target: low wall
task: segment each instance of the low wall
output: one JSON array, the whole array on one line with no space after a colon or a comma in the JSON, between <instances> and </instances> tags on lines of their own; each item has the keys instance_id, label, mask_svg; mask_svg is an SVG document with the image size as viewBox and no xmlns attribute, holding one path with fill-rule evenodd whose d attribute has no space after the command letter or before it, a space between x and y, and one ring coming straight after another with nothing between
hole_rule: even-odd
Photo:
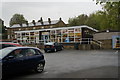
<instances>
[{"instance_id":1,"label":"low wall","mask_svg":"<svg viewBox=\"0 0 120 80\"><path fill-rule=\"evenodd\" d=\"M103 49L112 49L112 40L110 39L106 40L98 40L102 42L102 46L101 44L102 48Z\"/></svg>"},{"instance_id":2,"label":"low wall","mask_svg":"<svg viewBox=\"0 0 120 80\"><path fill-rule=\"evenodd\" d=\"M96 45L89 44L85 44L75 43L62 43L62 44L64 47L64 49L71 49L82 50L86 50L99 49ZM44 45L42 44L33 44L29 45L24 45L24 46L37 47L41 49L44 49Z\"/></svg>"},{"instance_id":3,"label":"low wall","mask_svg":"<svg viewBox=\"0 0 120 80\"><path fill-rule=\"evenodd\" d=\"M65 49L75 49L79 47L74 44L76 43L62 43L62 45L63 45ZM77 44L78 44L78 43L77 42Z\"/></svg>"},{"instance_id":4,"label":"low wall","mask_svg":"<svg viewBox=\"0 0 120 80\"><path fill-rule=\"evenodd\" d=\"M80 44L79 46L79 50L91 50L92 49L90 44Z\"/></svg>"}]
</instances>

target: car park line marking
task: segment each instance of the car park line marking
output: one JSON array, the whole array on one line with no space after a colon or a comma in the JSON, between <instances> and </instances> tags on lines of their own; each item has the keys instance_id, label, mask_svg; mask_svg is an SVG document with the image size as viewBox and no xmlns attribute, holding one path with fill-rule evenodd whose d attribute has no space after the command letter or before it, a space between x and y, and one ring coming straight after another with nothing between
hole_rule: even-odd
<instances>
[{"instance_id":1,"label":"car park line marking","mask_svg":"<svg viewBox=\"0 0 120 80\"><path fill-rule=\"evenodd\" d=\"M46 71L42 74L47 74L49 72Z\"/></svg>"},{"instance_id":2,"label":"car park line marking","mask_svg":"<svg viewBox=\"0 0 120 80\"><path fill-rule=\"evenodd\" d=\"M116 51L115 54L118 54L118 51Z\"/></svg>"}]
</instances>

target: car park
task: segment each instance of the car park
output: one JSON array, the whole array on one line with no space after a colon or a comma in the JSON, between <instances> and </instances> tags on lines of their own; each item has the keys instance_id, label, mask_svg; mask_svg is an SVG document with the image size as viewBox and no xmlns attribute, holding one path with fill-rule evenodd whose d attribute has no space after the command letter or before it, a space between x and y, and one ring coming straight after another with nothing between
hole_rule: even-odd
<instances>
[{"instance_id":1,"label":"car park","mask_svg":"<svg viewBox=\"0 0 120 80\"><path fill-rule=\"evenodd\" d=\"M8 47L20 47L23 46L18 43L6 42L0 42L0 49L2 49Z\"/></svg>"},{"instance_id":2,"label":"car park","mask_svg":"<svg viewBox=\"0 0 120 80\"><path fill-rule=\"evenodd\" d=\"M45 43L44 46L44 51L47 52L53 51L54 52L59 51L64 49L62 48L64 48L62 44L55 42L47 42L49 43Z\"/></svg>"},{"instance_id":3,"label":"car park","mask_svg":"<svg viewBox=\"0 0 120 80\"><path fill-rule=\"evenodd\" d=\"M12 73L25 72L23 71L33 70L39 73L43 71L44 70L45 62L44 56L42 52L41 53L40 49L33 47L6 47L8 48L4 48L0 50L0 63L2 66L2 74L5 75L7 74L8 75Z\"/></svg>"}]
</instances>

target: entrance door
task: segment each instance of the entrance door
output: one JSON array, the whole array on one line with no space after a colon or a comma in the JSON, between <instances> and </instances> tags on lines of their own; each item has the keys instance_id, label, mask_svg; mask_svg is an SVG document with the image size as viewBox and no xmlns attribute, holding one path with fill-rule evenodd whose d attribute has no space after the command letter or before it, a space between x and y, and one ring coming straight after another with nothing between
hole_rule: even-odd
<instances>
[{"instance_id":1,"label":"entrance door","mask_svg":"<svg viewBox=\"0 0 120 80\"><path fill-rule=\"evenodd\" d=\"M43 35L43 37L44 43L50 42L49 41L49 35Z\"/></svg>"}]
</instances>

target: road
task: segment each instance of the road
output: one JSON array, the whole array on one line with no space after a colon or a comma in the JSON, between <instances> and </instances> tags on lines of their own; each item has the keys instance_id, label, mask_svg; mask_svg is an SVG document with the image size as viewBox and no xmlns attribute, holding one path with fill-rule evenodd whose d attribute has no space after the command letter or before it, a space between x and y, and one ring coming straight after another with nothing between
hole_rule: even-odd
<instances>
[{"instance_id":1,"label":"road","mask_svg":"<svg viewBox=\"0 0 120 80\"><path fill-rule=\"evenodd\" d=\"M53 53L44 53L45 58L46 62L45 69L43 73L27 72L23 74L23 73L16 76L17 75L13 76L12 75L12 79L26 78L118 78L118 51L114 50L82 50L62 50L64 51L60 51ZM43 49L42 51L44 52Z\"/></svg>"}]
</instances>

